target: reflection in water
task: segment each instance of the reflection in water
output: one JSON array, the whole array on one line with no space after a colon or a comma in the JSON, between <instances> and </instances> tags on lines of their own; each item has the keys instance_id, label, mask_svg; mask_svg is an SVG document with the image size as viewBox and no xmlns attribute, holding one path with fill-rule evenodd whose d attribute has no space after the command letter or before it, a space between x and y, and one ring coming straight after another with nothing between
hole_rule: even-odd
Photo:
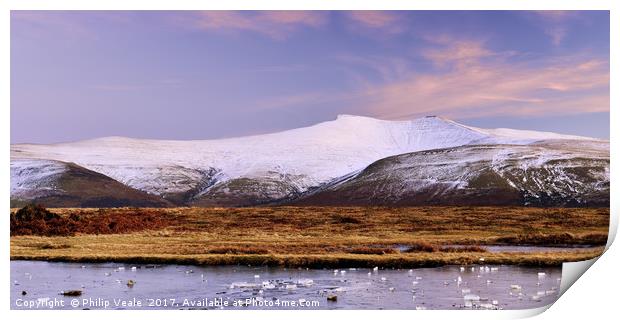
<instances>
[{"instance_id":1,"label":"reflection in water","mask_svg":"<svg viewBox=\"0 0 620 320\"><path fill-rule=\"evenodd\" d=\"M556 301L562 268L527 268L515 266L487 266L483 265L453 266L407 270L360 269L318 270L231 266L221 266L137 265L110 263L98 264L56 263L28 261L11 261L11 309L39 308L70 309L253 309L488 309L523 309L540 307ZM60 291L81 290L81 296L62 296Z\"/></svg>"}]
</instances>

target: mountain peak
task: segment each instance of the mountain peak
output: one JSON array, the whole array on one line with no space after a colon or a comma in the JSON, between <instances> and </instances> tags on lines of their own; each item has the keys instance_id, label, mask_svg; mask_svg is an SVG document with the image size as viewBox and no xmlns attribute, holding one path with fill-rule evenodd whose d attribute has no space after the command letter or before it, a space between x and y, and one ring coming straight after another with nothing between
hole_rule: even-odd
<instances>
[{"instance_id":1,"label":"mountain peak","mask_svg":"<svg viewBox=\"0 0 620 320\"><path fill-rule=\"evenodd\" d=\"M346 114L340 114L336 116L336 121L350 120L367 121L371 121L391 123L400 123L423 122L445 122L455 124L459 124L452 120L442 116L436 115L428 115L411 119L394 120L390 119L382 119L369 116L358 115Z\"/></svg>"},{"instance_id":2,"label":"mountain peak","mask_svg":"<svg viewBox=\"0 0 620 320\"><path fill-rule=\"evenodd\" d=\"M454 123L456 122L446 117L437 115L427 115L423 117L421 119L425 119L430 120L448 122Z\"/></svg>"}]
</instances>

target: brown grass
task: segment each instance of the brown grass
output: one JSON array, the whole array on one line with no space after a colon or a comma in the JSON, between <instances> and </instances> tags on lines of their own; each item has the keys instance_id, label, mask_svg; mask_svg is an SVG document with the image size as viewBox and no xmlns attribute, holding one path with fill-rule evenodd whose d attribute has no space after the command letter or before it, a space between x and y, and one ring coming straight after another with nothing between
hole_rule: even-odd
<instances>
[{"instance_id":1,"label":"brown grass","mask_svg":"<svg viewBox=\"0 0 620 320\"><path fill-rule=\"evenodd\" d=\"M607 241L607 234L599 233L589 233L581 235L577 235L567 232L555 233L551 234L539 233L534 234L534 233L512 236L505 236L496 238L495 242L502 244L512 244L517 245L525 243L532 245L552 245L556 246L569 245L604 245Z\"/></svg>"},{"instance_id":2,"label":"brown grass","mask_svg":"<svg viewBox=\"0 0 620 320\"><path fill-rule=\"evenodd\" d=\"M39 205L28 205L11 214L10 221L10 228L11 236L27 235L50 236L72 236L76 234L108 234L129 233L138 231L162 229L177 223L172 216L166 213L152 209L142 209L118 211L101 209L95 212L79 210L72 211L68 214L57 214Z\"/></svg>"},{"instance_id":3,"label":"brown grass","mask_svg":"<svg viewBox=\"0 0 620 320\"><path fill-rule=\"evenodd\" d=\"M12 228L11 245L11 258L74 261L118 261L156 263L240 264L302 266L314 267L345 266L359 267L375 265L389 267L473 263L483 256L486 263L506 263L530 265L555 265L565 261L576 261L592 258L602 253L602 248L566 252L506 253L486 253L480 245L496 244L569 246L577 244L601 246L606 242L609 219L609 208L528 208L506 207L420 207L398 208L348 207L261 207L257 208L185 208L49 209L61 219L80 221L80 225L65 236L14 235ZM398 252L396 245L409 246L408 252ZM109 227L111 222L117 222L114 228Z\"/></svg>"}]
</instances>

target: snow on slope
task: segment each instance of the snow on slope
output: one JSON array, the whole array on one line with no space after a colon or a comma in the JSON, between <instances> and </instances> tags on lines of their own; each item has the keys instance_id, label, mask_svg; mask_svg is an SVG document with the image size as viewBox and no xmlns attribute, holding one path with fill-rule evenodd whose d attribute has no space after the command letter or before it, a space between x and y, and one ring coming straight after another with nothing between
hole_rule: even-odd
<instances>
[{"instance_id":1,"label":"snow on slope","mask_svg":"<svg viewBox=\"0 0 620 320\"><path fill-rule=\"evenodd\" d=\"M32 197L45 195L59 191L55 183L57 177L67 171L66 165L61 162L48 160L26 159L11 159L11 197Z\"/></svg>"},{"instance_id":2,"label":"snow on slope","mask_svg":"<svg viewBox=\"0 0 620 320\"><path fill-rule=\"evenodd\" d=\"M605 142L567 140L570 144L555 139L525 145L469 145L452 148L429 150L399 155L382 159L370 165L360 172L340 180L333 181L319 190L304 195L298 203L304 204L343 205L421 205L425 204L530 205L609 205L609 153Z\"/></svg>"},{"instance_id":3,"label":"snow on slope","mask_svg":"<svg viewBox=\"0 0 620 320\"><path fill-rule=\"evenodd\" d=\"M17 144L11 146L11 159L44 159L72 162L86 168L106 175L131 187L158 195L191 191L202 186L212 186L216 183L242 177L256 179L285 177L300 191L362 169L372 162L389 156L411 152L471 144L494 143L506 144L510 143L525 144L546 139L582 139L586 138L545 133L504 129L482 129L466 126L438 117L427 117L406 121L388 121L358 116L340 115L336 120L324 122L313 126L269 134L227 139L190 141L150 140L110 137L76 142L47 145Z\"/></svg>"}]
</instances>

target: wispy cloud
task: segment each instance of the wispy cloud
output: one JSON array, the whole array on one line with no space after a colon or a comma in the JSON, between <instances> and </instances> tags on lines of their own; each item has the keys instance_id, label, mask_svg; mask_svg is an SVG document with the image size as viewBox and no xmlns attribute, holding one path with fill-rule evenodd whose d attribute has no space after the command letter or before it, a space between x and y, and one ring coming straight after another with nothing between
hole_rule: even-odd
<instances>
[{"instance_id":1,"label":"wispy cloud","mask_svg":"<svg viewBox=\"0 0 620 320\"><path fill-rule=\"evenodd\" d=\"M81 18L77 15L72 15L66 12L42 11L11 11L11 18L12 30L17 30L32 37L45 37L49 35L49 32L56 32L60 31L65 39L81 39L94 37L95 35L82 20L74 18Z\"/></svg>"},{"instance_id":2,"label":"wispy cloud","mask_svg":"<svg viewBox=\"0 0 620 320\"><path fill-rule=\"evenodd\" d=\"M563 41L567 34L567 32L566 28L559 26L553 26L546 29L545 30L545 34L547 34L551 39L553 44L557 46L558 45L560 45L562 41Z\"/></svg>"},{"instance_id":3,"label":"wispy cloud","mask_svg":"<svg viewBox=\"0 0 620 320\"><path fill-rule=\"evenodd\" d=\"M609 111L609 64L606 58L576 55L562 58L555 57L522 59L511 59L517 52L495 51L486 45L491 42L486 39L455 37L454 33L436 34L426 33L413 35L418 41L414 55L405 50L390 57L376 56L376 53L361 53L350 51L339 55L331 52L331 57L342 63L328 64L333 68L343 68L352 81L344 89L327 92L296 93L289 96L275 97L259 103L258 109L282 108L307 104L337 105L355 102L367 114L384 118L404 118L432 113L461 118L497 115L541 115ZM180 14L183 23L197 29L221 32L250 32L278 40L286 39L304 28L322 28L330 24L329 19L337 17L352 28L377 31L380 35L400 33L408 29L403 13L390 11L346 11L335 13L316 11L193 11ZM12 22L20 22L38 29L58 29L79 34L88 33L87 21L99 17L91 15L84 16L72 15L72 19L66 19L71 13L45 13L24 11L12 13ZM577 11L538 11L523 13L530 19L536 19L555 45L560 45L567 37L571 21L581 18ZM135 84L111 83L92 85L91 89L110 91L134 91L179 85L175 79L164 83ZM309 71L310 67L301 62L281 65L266 65L248 68L247 72L281 73ZM101 15L106 19L114 18L123 23L132 23L131 14ZM413 67L421 60L431 69ZM357 88L350 91L351 84Z\"/></svg>"},{"instance_id":4,"label":"wispy cloud","mask_svg":"<svg viewBox=\"0 0 620 320\"><path fill-rule=\"evenodd\" d=\"M494 53L484 47L482 42L478 41L458 41L456 40L447 42L447 47L438 48L425 50L422 54L425 58L442 67L449 66L454 66L461 68L476 63L481 59L494 55Z\"/></svg>"},{"instance_id":5,"label":"wispy cloud","mask_svg":"<svg viewBox=\"0 0 620 320\"><path fill-rule=\"evenodd\" d=\"M579 18L579 13L575 11L545 10L547 11L533 11L534 15L542 22L542 27L545 34L549 36L553 45L557 46L561 44L568 35L569 27L570 22Z\"/></svg>"},{"instance_id":6,"label":"wispy cloud","mask_svg":"<svg viewBox=\"0 0 620 320\"><path fill-rule=\"evenodd\" d=\"M536 11L531 11L535 14L546 19L556 21L564 21L577 17L579 13L578 11L560 10L540 10Z\"/></svg>"},{"instance_id":7,"label":"wispy cloud","mask_svg":"<svg viewBox=\"0 0 620 320\"><path fill-rule=\"evenodd\" d=\"M367 113L384 118L396 119L422 115L432 113L461 118L502 115L547 115L557 113L568 114L609 111L609 65L607 61L591 58L569 57L564 59L548 60L537 63L516 63L495 52L466 41L464 45L446 46L443 51L438 50L424 56L434 62L438 62L450 67L442 72L412 73L408 79L369 86L360 95L366 103ZM496 59L483 59L490 56Z\"/></svg>"},{"instance_id":8,"label":"wispy cloud","mask_svg":"<svg viewBox=\"0 0 620 320\"><path fill-rule=\"evenodd\" d=\"M399 33L405 30L405 26L402 20L397 13L389 11L348 11L347 15L354 23L356 28L360 27L379 30L383 32L392 34Z\"/></svg>"},{"instance_id":9,"label":"wispy cloud","mask_svg":"<svg viewBox=\"0 0 620 320\"><path fill-rule=\"evenodd\" d=\"M345 54L339 54L333 57L332 58L339 62L350 77L358 79L356 81L360 83L367 83L366 77L360 77L359 73L355 72L361 70L369 70L373 74L386 81L393 81L402 79L411 74L411 69L410 60L404 57L389 57L366 55L364 56L349 53Z\"/></svg>"},{"instance_id":10,"label":"wispy cloud","mask_svg":"<svg viewBox=\"0 0 620 320\"><path fill-rule=\"evenodd\" d=\"M314 104L332 106L341 110L346 109L348 105L355 106L356 112L385 119L403 119L433 114L438 114L454 118L464 118L506 116L541 116L559 114L576 114L609 111L609 64L607 60L584 56L549 57L525 62L513 58L518 52L496 52L484 46L483 41L451 39L453 41L437 41L445 45L421 53L422 57L433 63L437 68L423 71L417 70L401 58L387 57L373 57L349 55L336 57L345 66L350 65L351 73L358 88L347 92L329 93L323 92L301 93L270 100L262 104L262 108L286 108ZM372 76L360 74L360 64L373 71Z\"/></svg>"},{"instance_id":11,"label":"wispy cloud","mask_svg":"<svg viewBox=\"0 0 620 320\"><path fill-rule=\"evenodd\" d=\"M303 28L320 28L330 23L331 18L344 16L345 28L350 32L358 32L369 33L376 32L384 36L390 34L396 34L406 31L407 26L402 14L394 11L344 11L336 13L324 11L200 11L189 15L184 13L176 16L176 20L204 30L226 32L252 32L264 35L276 40L283 40Z\"/></svg>"},{"instance_id":12,"label":"wispy cloud","mask_svg":"<svg viewBox=\"0 0 620 320\"><path fill-rule=\"evenodd\" d=\"M315 28L323 26L327 21L327 13L318 11L257 11L253 12L243 11L201 11L188 18L195 27L207 30L213 30L228 31L232 30L239 31L249 31L265 35L274 39L285 39L294 31L301 27L311 27Z\"/></svg>"}]
</instances>

